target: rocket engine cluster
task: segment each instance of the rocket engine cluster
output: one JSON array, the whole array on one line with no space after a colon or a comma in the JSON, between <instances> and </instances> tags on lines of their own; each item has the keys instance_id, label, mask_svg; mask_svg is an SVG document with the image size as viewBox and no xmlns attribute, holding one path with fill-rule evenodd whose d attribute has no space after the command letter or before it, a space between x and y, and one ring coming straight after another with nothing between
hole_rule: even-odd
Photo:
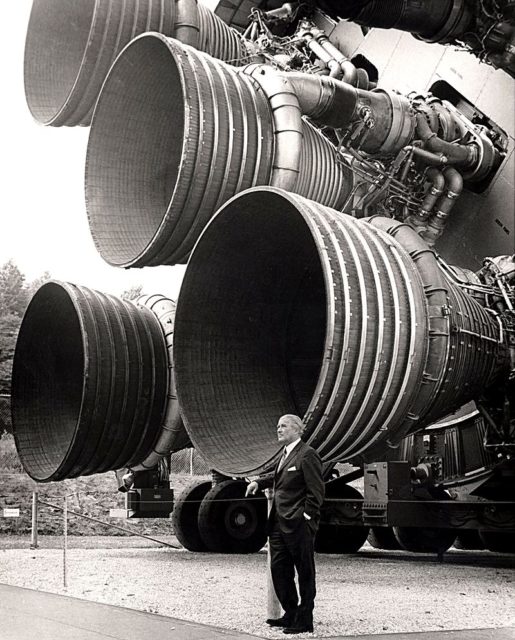
<instances>
[{"instance_id":1,"label":"rocket engine cluster","mask_svg":"<svg viewBox=\"0 0 515 640\"><path fill-rule=\"evenodd\" d=\"M136 267L188 263L175 314L172 302L155 295L133 304L70 283L45 283L30 303L19 334L13 373L13 424L18 451L27 473L42 482L126 467L144 469L191 442L215 470L232 477L246 477L271 467L277 455L274 427L278 414L297 413L305 417L306 437L327 463L376 461L392 447L470 401L475 401L488 428L487 444L499 463L510 465L515 445L515 255L491 256L477 271L447 264L435 250L463 190L485 190L506 158L509 138L502 129L471 105L426 92L399 93L377 86L377 71L367 60L348 60L317 24L313 5L292 3L281 6L251 5L246 25L239 24L241 3L222 3L215 14L193 0L145 2L34 0L26 43L25 80L28 105L36 119L51 126L91 125L86 164L86 205L92 237L101 256L114 267ZM404 29L429 42L460 42L484 60L514 76L514 3L455 0L422 3L369 1L341 3L322 0L321 10L368 27Z\"/></svg>"}]
</instances>

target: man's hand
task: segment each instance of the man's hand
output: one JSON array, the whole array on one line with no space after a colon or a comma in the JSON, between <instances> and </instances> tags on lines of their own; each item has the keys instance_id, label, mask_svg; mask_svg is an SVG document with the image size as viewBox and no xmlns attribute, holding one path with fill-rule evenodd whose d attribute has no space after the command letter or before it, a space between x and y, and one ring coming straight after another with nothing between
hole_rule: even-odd
<instances>
[{"instance_id":1,"label":"man's hand","mask_svg":"<svg viewBox=\"0 0 515 640\"><path fill-rule=\"evenodd\" d=\"M246 493L245 496L247 497L253 495L254 495L258 492L259 488L258 483L255 481L251 481L248 485L246 489Z\"/></svg>"}]
</instances>

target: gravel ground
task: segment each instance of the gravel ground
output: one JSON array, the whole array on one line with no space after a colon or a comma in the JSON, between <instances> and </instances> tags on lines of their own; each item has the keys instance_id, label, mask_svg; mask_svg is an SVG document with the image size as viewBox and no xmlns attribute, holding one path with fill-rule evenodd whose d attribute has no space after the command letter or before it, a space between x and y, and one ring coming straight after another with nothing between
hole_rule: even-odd
<instances>
[{"instance_id":1,"label":"gravel ground","mask_svg":"<svg viewBox=\"0 0 515 640\"><path fill-rule=\"evenodd\" d=\"M30 550L28 537L0 537L0 582L7 583L147 611L255 634L267 638L284 638L283 634L264 625L267 599L266 552L245 556L191 553L185 550L159 546L149 541L114 537L90 538L69 538L67 554L67 590L63 589L63 564L62 539L40 537L40 549ZM515 556L480 552L450 551L441 564L433 556L380 551L365 545L359 554L348 556L317 555L318 589L315 613L315 633L302 636L317 638L342 635L515 626ZM162 538L173 545L177 543L173 537Z\"/></svg>"}]
</instances>

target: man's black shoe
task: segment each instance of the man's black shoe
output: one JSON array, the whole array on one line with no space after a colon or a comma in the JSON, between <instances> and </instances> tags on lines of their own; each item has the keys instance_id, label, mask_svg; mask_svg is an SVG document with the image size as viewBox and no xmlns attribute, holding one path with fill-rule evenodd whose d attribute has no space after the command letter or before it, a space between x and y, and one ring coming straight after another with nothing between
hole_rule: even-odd
<instances>
[{"instance_id":1,"label":"man's black shoe","mask_svg":"<svg viewBox=\"0 0 515 640\"><path fill-rule=\"evenodd\" d=\"M304 633L313 632L313 625L299 625L290 627L286 627L283 629L283 633L286 634L297 634Z\"/></svg>"},{"instance_id":2,"label":"man's black shoe","mask_svg":"<svg viewBox=\"0 0 515 640\"><path fill-rule=\"evenodd\" d=\"M266 620L266 622L269 626L276 627L288 627L293 624L293 622L292 618L286 615L281 616L283 617L277 618L270 618Z\"/></svg>"}]
</instances>

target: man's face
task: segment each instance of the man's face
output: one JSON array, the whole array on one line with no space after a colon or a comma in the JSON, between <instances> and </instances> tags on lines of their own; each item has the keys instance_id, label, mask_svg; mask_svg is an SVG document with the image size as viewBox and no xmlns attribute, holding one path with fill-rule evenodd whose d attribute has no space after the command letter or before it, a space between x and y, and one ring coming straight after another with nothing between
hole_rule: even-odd
<instances>
[{"instance_id":1,"label":"man's face","mask_svg":"<svg viewBox=\"0 0 515 640\"><path fill-rule=\"evenodd\" d=\"M300 430L296 427L289 424L283 423L280 420L277 426L277 434L278 440L281 444L285 446L297 440L300 436Z\"/></svg>"}]
</instances>

